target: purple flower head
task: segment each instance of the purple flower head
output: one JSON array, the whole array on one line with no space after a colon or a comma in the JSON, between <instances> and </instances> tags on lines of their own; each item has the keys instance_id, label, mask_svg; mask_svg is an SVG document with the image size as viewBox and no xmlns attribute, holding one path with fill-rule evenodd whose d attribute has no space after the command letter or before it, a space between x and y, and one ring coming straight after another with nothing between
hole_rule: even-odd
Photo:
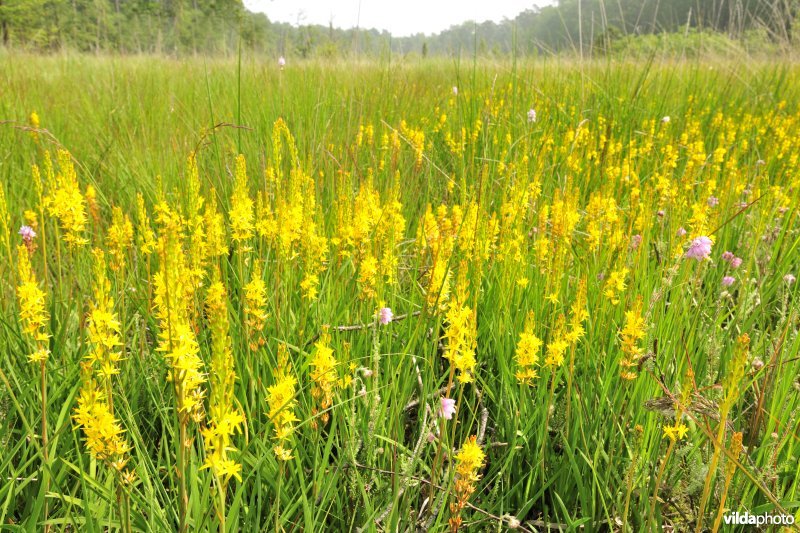
<instances>
[{"instance_id":1,"label":"purple flower head","mask_svg":"<svg viewBox=\"0 0 800 533\"><path fill-rule=\"evenodd\" d=\"M728 287L732 285L735 281L735 278L732 276L724 276L722 280L722 286L724 287Z\"/></svg>"},{"instance_id":2,"label":"purple flower head","mask_svg":"<svg viewBox=\"0 0 800 533\"><path fill-rule=\"evenodd\" d=\"M682 237L686 235L687 233L687 231L682 227L680 227L677 231L677 235L680 237Z\"/></svg>"},{"instance_id":3,"label":"purple flower head","mask_svg":"<svg viewBox=\"0 0 800 533\"><path fill-rule=\"evenodd\" d=\"M788 285L792 285L796 280L795 276L790 273L784 276L783 279Z\"/></svg>"},{"instance_id":4,"label":"purple flower head","mask_svg":"<svg viewBox=\"0 0 800 533\"><path fill-rule=\"evenodd\" d=\"M733 269L737 269L742 263L743 259L739 257L735 257L731 260L730 264Z\"/></svg>"},{"instance_id":5,"label":"purple flower head","mask_svg":"<svg viewBox=\"0 0 800 533\"><path fill-rule=\"evenodd\" d=\"M527 116L528 122L536 122L537 118L537 115L535 109L531 109L527 112Z\"/></svg>"},{"instance_id":6,"label":"purple flower head","mask_svg":"<svg viewBox=\"0 0 800 533\"><path fill-rule=\"evenodd\" d=\"M663 118L662 116L661 122L665 124L670 122L670 116L664 116Z\"/></svg>"},{"instance_id":7,"label":"purple flower head","mask_svg":"<svg viewBox=\"0 0 800 533\"><path fill-rule=\"evenodd\" d=\"M382 307L379 311L379 320L382 325L386 325L390 323L393 319L393 313L391 308L386 307Z\"/></svg>"},{"instance_id":8,"label":"purple flower head","mask_svg":"<svg viewBox=\"0 0 800 533\"><path fill-rule=\"evenodd\" d=\"M278 59L278 63L279 67L283 68L286 64L286 61L284 57L282 56L281 55Z\"/></svg>"},{"instance_id":9,"label":"purple flower head","mask_svg":"<svg viewBox=\"0 0 800 533\"><path fill-rule=\"evenodd\" d=\"M709 207L715 207L719 204L719 200L718 198L714 196L710 196L707 202Z\"/></svg>"},{"instance_id":10,"label":"purple flower head","mask_svg":"<svg viewBox=\"0 0 800 533\"><path fill-rule=\"evenodd\" d=\"M35 238L37 237L35 230L31 227L27 225L22 225L18 233L22 238L24 242L29 243Z\"/></svg>"},{"instance_id":11,"label":"purple flower head","mask_svg":"<svg viewBox=\"0 0 800 533\"><path fill-rule=\"evenodd\" d=\"M451 420L456 411L456 407L454 399L442 397L441 400L441 404L439 414L443 419Z\"/></svg>"},{"instance_id":12,"label":"purple flower head","mask_svg":"<svg viewBox=\"0 0 800 533\"><path fill-rule=\"evenodd\" d=\"M657 216L660 217L664 217L666 213L665 212L664 210L658 210L657 212Z\"/></svg>"},{"instance_id":13,"label":"purple flower head","mask_svg":"<svg viewBox=\"0 0 800 533\"><path fill-rule=\"evenodd\" d=\"M636 234L631 237L630 247L632 250L636 250L640 246L642 241L642 237L640 234Z\"/></svg>"},{"instance_id":14,"label":"purple flower head","mask_svg":"<svg viewBox=\"0 0 800 533\"><path fill-rule=\"evenodd\" d=\"M725 251L722 255L722 259L727 262L730 263L735 257L733 253L729 251Z\"/></svg>"},{"instance_id":15,"label":"purple flower head","mask_svg":"<svg viewBox=\"0 0 800 533\"><path fill-rule=\"evenodd\" d=\"M701 236L694 239L685 254L686 259L687 258L695 259L699 261L706 259L710 256L711 252L712 242L710 238L706 236Z\"/></svg>"}]
</instances>

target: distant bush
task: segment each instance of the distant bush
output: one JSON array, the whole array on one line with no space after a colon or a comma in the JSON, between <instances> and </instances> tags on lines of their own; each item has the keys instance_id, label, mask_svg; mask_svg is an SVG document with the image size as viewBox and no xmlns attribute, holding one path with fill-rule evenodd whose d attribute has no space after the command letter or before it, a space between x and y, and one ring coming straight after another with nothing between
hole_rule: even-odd
<instances>
[{"instance_id":1,"label":"distant bush","mask_svg":"<svg viewBox=\"0 0 800 533\"><path fill-rule=\"evenodd\" d=\"M594 41L594 50L596 54L630 58L638 58L654 56L663 57L688 58L740 55L771 55L785 50L769 39L764 30L750 30L744 33L741 39L732 39L725 34L709 30L692 30L679 32L638 35L622 35L618 29L612 27Z\"/></svg>"}]
</instances>

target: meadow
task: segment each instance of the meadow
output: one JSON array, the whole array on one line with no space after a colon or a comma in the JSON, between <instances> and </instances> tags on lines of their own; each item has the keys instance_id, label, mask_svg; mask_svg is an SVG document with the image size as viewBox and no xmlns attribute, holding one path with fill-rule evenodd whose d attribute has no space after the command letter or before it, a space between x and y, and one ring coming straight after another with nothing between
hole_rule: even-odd
<instances>
[{"instance_id":1,"label":"meadow","mask_svg":"<svg viewBox=\"0 0 800 533\"><path fill-rule=\"evenodd\" d=\"M464 60L290 62L282 67L272 60L0 54L0 531L545 531L727 531L726 512L799 516L800 312L796 276L800 276L800 68L790 62L707 59L690 61Z\"/></svg>"}]
</instances>

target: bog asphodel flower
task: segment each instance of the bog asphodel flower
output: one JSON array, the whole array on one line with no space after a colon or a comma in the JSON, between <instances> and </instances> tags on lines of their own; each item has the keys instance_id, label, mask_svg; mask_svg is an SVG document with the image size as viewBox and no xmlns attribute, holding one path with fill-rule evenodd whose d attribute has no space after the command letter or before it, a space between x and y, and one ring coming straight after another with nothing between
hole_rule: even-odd
<instances>
[{"instance_id":1,"label":"bog asphodel flower","mask_svg":"<svg viewBox=\"0 0 800 533\"><path fill-rule=\"evenodd\" d=\"M474 311L468 306L462 305L455 300L450 304L445 318L446 324L444 338L446 342L444 356L458 373L457 378L460 383L469 383L474 381L474 374L477 363L475 352L477 344L476 317Z\"/></svg>"},{"instance_id":2,"label":"bog asphodel flower","mask_svg":"<svg viewBox=\"0 0 800 533\"><path fill-rule=\"evenodd\" d=\"M134 231L132 223L129 217L124 213L120 207L115 206L112 211L112 223L108 230L106 241L110 252L111 258L110 267L112 271L117 272L124 270L128 252L133 243L134 235Z\"/></svg>"},{"instance_id":3,"label":"bog asphodel flower","mask_svg":"<svg viewBox=\"0 0 800 533\"><path fill-rule=\"evenodd\" d=\"M27 356L30 362L44 362L49 356L48 340L50 336L46 331L46 325L49 320L49 315L45 307L46 295L38 284L30 262L28 250L25 245L18 245L18 266L19 284L17 288L17 295L19 307L19 318L23 333L33 342L35 350Z\"/></svg>"},{"instance_id":4,"label":"bog asphodel flower","mask_svg":"<svg viewBox=\"0 0 800 533\"><path fill-rule=\"evenodd\" d=\"M625 323L623 328L620 332L621 346L623 357L620 363L621 368L620 375L625 380L632 380L636 378L637 374L634 368L637 367L642 357L642 349L637 343L646 336L646 331L644 319L641 315L642 303L640 296L636 300L632 308L625 313Z\"/></svg>"},{"instance_id":5,"label":"bog asphodel flower","mask_svg":"<svg viewBox=\"0 0 800 533\"><path fill-rule=\"evenodd\" d=\"M111 286L106 274L106 266L105 255L102 250L96 248L93 252L94 258L94 301L89 315L88 326L88 331L91 350L87 356L88 363L101 376L103 386L109 390L111 377L119 373L118 365L123 356L121 351L122 341L120 335L121 325L114 311L114 301L110 294ZM109 397L108 404L112 403Z\"/></svg>"},{"instance_id":6,"label":"bog asphodel flower","mask_svg":"<svg viewBox=\"0 0 800 533\"><path fill-rule=\"evenodd\" d=\"M229 216L231 229L231 238L234 243L246 247L244 243L250 239L254 234L254 203L249 195L246 162L244 156L240 154L236 159L235 187L231 199L231 207L229 212Z\"/></svg>"},{"instance_id":7,"label":"bog asphodel flower","mask_svg":"<svg viewBox=\"0 0 800 533\"><path fill-rule=\"evenodd\" d=\"M211 334L211 361L209 405L209 425L202 430L206 451L206 459L202 468L210 468L223 484L233 477L240 479L241 464L229 456L235 449L232 444L232 438L244 422L244 417L235 404L234 389L236 378L229 328L226 290L219 278L220 274L216 270L214 280L208 288L205 305L208 324Z\"/></svg>"},{"instance_id":8,"label":"bog asphodel flower","mask_svg":"<svg viewBox=\"0 0 800 533\"><path fill-rule=\"evenodd\" d=\"M130 448L124 436L124 430L119 422L114 416L105 400L103 392L95 386L92 380L86 377L78 399L78 405L73 412L73 419L84 432L87 450L93 458L105 462L113 468L120 471L124 468Z\"/></svg>"},{"instance_id":9,"label":"bog asphodel flower","mask_svg":"<svg viewBox=\"0 0 800 533\"><path fill-rule=\"evenodd\" d=\"M543 343L541 339L534 334L534 326L533 313L529 313L524 330L520 334L516 349L515 358L517 369L515 375L520 384L533 385L539 374L537 369L540 365L540 354Z\"/></svg>"},{"instance_id":10,"label":"bog asphodel flower","mask_svg":"<svg viewBox=\"0 0 800 533\"><path fill-rule=\"evenodd\" d=\"M267 390L268 415L274 426L274 438L276 443L273 450L278 460L287 461L292 459L291 437L294 430L294 424L299 420L294 413L298 403L295 398L297 391L297 381L292 374L288 354L288 350L285 344L280 344L278 348L278 364L273 374L275 381Z\"/></svg>"},{"instance_id":11,"label":"bog asphodel flower","mask_svg":"<svg viewBox=\"0 0 800 533\"><path fill-rule=\"evenodd\" d=\"M78 184L77 175L70 154L65 150L58 150L57 157L60 171L55 180L55 188L45 200L49 212L56 217L63 232L63 240L71 247L84 245L89 242L83 235L87 221L85 207L85 201Z\"/></svg>"},{"instance_id":12,"label":"bog asphodel flower","mask_svg":"<svg viewBox=\"0 0 800 533\"><path fill-rule=\"evenodd\" d=\"M158 246L161 263L159 271L154 275L154 299L155 315L159 322L159 343L157 351L164 354L170 367L169 377L175 388L179 417L185 420L190 418L199 421L202 417L202 399L204 395L202 385L205 381L203 360L199 357L199 346L189 319L188 301L191 301L192 288L187 285L186 267L181 243L180 218L165 204L158 204L157 209L162 233L159 237Z\"/></svg>"},{"instance_id":13,"label":"bog asphodel flower","mask_svg":"<svg viewBox=\"0 0 800 533\"><path fill-rule=\"evenodd\" d=\"M471 436L463 445L460 451L455 455L456 467L456 477L453 490L454 500L450 505L451 516L449 520L449 524L452 532L458 531L462 522L461 513L473 493L480 478L479 471L483 466L485 458L485 454L477 442L476 436Z\"/></svg>"},{"instance_id":14,"label":"bog asphodel flower","mask_svg":"<svg viewBox=\"0 0 800 533\"><path fill-rule=\"evenodd\" d=\"M262 335L267 316L267 289L262 277L260 264L256 263L249 282L244 286L245 314L245 323L248 329L249 337L249 348L254 351L260 346L264 346L265 341Z\"/></svg>"},{"instance_id":15,"label":"bog asphodel flower","mask_svg":"<svg viewBox=\"0 0 800 533\"><path fill-rule=\"evenodd\" d=\"M329 410L332 406L335 387L338 380L337 362L333 350L329 345L330 337L327 331L322 333L319 340L315 345L310 360L311 378L314 383L312 390L312 395L317 401L318 405L312 409L312 415L316 416L319 412L323 425L329 421Z\"/></svg>"}]
</instances>

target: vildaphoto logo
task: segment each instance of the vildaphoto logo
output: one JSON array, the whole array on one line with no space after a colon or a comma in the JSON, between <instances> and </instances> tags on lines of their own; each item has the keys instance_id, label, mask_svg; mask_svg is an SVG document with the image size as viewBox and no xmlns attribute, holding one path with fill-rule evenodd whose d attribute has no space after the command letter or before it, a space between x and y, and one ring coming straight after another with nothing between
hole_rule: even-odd
<instances>
[{"instance_id":1,"label":"vildaphoto logo","mask_svg":"<svg viewBox=\"0 0 800 533\"><path fill-rule=\"evenodd\" d=\"M723 516L723 521L728 525L793 525L795 522L794 516L790 515L778 514L771 515L766 513L762 514L752 514L748 512L741 513L739 512L727 513Z\"/></svg>"}]
</instances>

